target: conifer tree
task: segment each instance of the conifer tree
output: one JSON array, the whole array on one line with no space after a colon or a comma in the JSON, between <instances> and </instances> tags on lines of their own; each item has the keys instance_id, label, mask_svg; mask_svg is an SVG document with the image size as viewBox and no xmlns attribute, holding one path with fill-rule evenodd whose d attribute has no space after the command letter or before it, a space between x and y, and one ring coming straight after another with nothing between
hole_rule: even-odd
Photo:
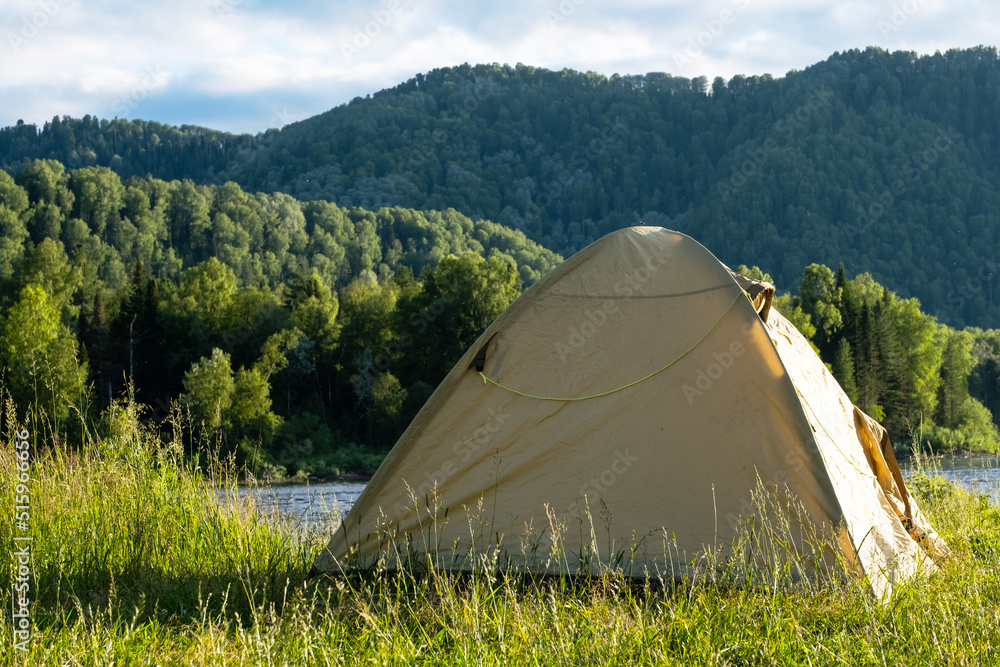
<instances>
[{"instance_id":1,"label":"conifer tree","mask_svg":"<svg viewBox=\"0 0 1000 667\"><path fill-rule=\"evenodd\" d=\"M833 373L843 389L853 403L857 403L859 399L858 394L858 389L855 377L855 369L853 356L849 341L845 338L840 338L833 364Z\"/></svg>"}]
</instances>

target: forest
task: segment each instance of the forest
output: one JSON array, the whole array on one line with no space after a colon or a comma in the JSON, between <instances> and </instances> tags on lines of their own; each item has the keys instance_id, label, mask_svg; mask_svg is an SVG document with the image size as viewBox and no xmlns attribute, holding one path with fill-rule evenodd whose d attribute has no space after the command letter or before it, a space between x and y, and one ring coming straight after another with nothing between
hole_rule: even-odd
<instances>
[{"instance_id":1,"label":"forest","mask_svg":"<svg viewBox=\"0 0 1000 667\"><path fill-rule=\"evenodd\" d=\"M1000 66L995 48L979 47L925 55L872 48L836 53L813 66L781 76L764 74L693 80L662 73L605 76L591 72L552 71L521 64L464 65L438 69L305 120L251 137L190 126L172 127L144 120L55 118L41 127L22 123L0 130L0 166L15 174L35 159L55 159L70 168L106 166L124 179L151 176L168 181L190 179L195 186L236 184L248 192L284 193L304 202L328 201L348 209L398 207L431 213L450 208L473 220L490 220L520 232L564 257L614 229L642 221L683 231L698 239L726 263L766 266L780 289L794 292L804 269L814 262L867 274L905 298L919 298L926 312L953 326L1000 327L1000 309L992 290L1000 215Z\"/></svg>"},{"instance_id":2,"label":"forest","mask_svg":"<svg viewBox=\"0 0 1000 667\"><path fill-rule=\"evenodd\" d=\"M884 425L890 434L895 450L904 454L920 451L938 454L962 451L1000 451L997 423L1000 416L1000 331L975 328L955 330L922 311L917 298L903 299L864 272L848 280L843 263L835 272L825 265L811 264L804 270L797 294L782 293L773 304L805 335L853 402ZM754 278L770 281L770 276L756 267L740 266L737 271Z\"/></svg>"},{"instance_id":3,"label":"forest","mask_svg":"<svg viewBox=\"0 0 1000 667\"><path fill-rule=\"evenodd\" d=\"M124 182L106 166L69 169L54 160L34 160L14 175L0 170L0 375L19 412L32 411L36 428L70 442L86 442L115 400L130 393L146 410L142 418L152 428L183 422L190 454L219 450L260 476L327 475L349 471L369 474L462 353L522 290L562 260L518 232L454 212L345 208L323 201L301 202L285 194L249 194L231 182L218 187L132 176ZM922 312L917 299L899 297L865 272L848 279L846 271L812 263L804 271L796 294L784 293L775 304L808 336L851 398L888 427L900 452L918 443L931 452L998 449L996 424L1000 412L1000 330L955 330ZM739 268L752 278L771 279L761 268Z\"/></svg>"},{"instance_id":4,"label":"forest","mask_svg":"<svg viewBox=\"0 0 1000 667\"><path fill-rule=\"evenodd\" d=\"M81 443L114 400L130 392L148 409L144 419L154 427L175 410L185 414L191 451L215 447L261 474L329 474L347 470L370 472L468 344L527 286L562 260L516 231L485 221L475 222L453 210L426 213L394 207L370 211L322 202L302 203L285 194L249 194L231 182L218 187L135 176L123 182L107 167L66 168L54 160L35 160L13 176L0 170L0 378L22 413L30 407L42 431Z\"/></svg>"},{"instance_id":5,"label":"forest","mask_svg":"<svg viewBox=\"0 0 1000 667\"><path fill-rule=\"evenodd\" d=\"M40 127L21 122L0 132L0 379L20 410L30 410L52 436L84 443L115 399L132 392L154 430L171 414L182 416L190 454L213 446L259 474L275 476L370 472L469 343L523 290L572 253L614 229L641 222L686 232L728 264L779 286L778 307L805 333L853 401L885 424L901 453L914 445L936 452L1000 449L1000 306L992 299L1000 218L1000 67L996 49L981 47L923 56L874 48L839 53L800 72L709 80L658 73L622 76L493 64L438 69L315 117L254 136L137 120L58 117Z\"/></svg>"}]
</instances>

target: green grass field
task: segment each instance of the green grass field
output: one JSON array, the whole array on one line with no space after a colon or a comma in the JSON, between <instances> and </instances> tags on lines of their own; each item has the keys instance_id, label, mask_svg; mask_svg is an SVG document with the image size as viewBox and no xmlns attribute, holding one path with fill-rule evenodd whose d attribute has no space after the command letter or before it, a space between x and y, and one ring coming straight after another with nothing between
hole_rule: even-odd
<instances>
[{"instance_id":1,"label":"green grass field","mask_svg":"<svg viewBox=\"0 0 1000 667\"><path fill-rule=\"evenodd\" d=\"M911 484L930 520L952 547L955 556L935 574L900 587L888 603L878 603L856 577L752 587L721 586L710 580L633 587L614 573L591 581L501 579L488 572L459 578L445 573L374 575L343 581L307 579L308 568L330 535L260 518L254 506L217 500L217 485L232 486L235 476L220 466L205 471L181 460L177 443L164 444L141 429L134 407L119 406L102 427L103 436L74 451L43 448L32 465L31 499L32 571L32 635L27 654L15 649L10 615L14 570L8 561L0 573L0 601L7 610L0 621L0 665L298 665L436 663L451 664L742 664L851 665L1000 664L1000 543L1000 508L930 475L918 475ZM0 510L13 517L16 479L12 423L8 423L0 456ZM0 523L0 545L14 545L15 525L5 520Z\"/></svg>"}]
</instances>

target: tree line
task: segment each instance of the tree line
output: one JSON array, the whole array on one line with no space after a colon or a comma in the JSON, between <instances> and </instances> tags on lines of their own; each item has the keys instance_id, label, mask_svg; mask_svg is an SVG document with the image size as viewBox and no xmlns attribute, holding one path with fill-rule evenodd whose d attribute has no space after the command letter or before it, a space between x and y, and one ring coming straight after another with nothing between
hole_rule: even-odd
<instances>
[{"instance_id":1,"label":"tree line","mask_svg":"<svg viewBox=\"0 0 1000 667\"><path fill-rule=\"evenodd\" d=\"M4 386L20 411L31 409L53 437L85 442L112 402L131 392L144 409L151 428L167 428L167 415L182 416L192 453L214 445L257 472L319 474L353 469L370 472L467 347L528 285L561 261L519 233L485 221L475 222L453 211L427 213L404 209L345 209L327 202L300 202L287 195L251 195L232 183L216 186L133 177L123 182L108 168L88 167L68 171L54 160L37 160L13 175L0 171L0 362ZM853 401L886 425L898 447L906 451L915 441L934 452L997 449L996 421L1000 413L1000 332L978 329L954 330L923 311L915 298L901 298L864 272L848 280L846 271L812 263L804 271L797 293L778 297L775 304L809 338ZM770 279L759 269L741 269L752 277Z\"/></svg>"},{"instance_id":2,"label":"tree line","mask_svg":"<svg viewBox=\"0 0 1000 667\"><path fill-rule=\"evenodd\" d=\"M813 262L865 272L903 296L919 298L927 311L953 326L1000 327L1000 306L991 293L1000 218L1000 63L995 48L978 47L925 55L872 48L835 53L822 62L784 76L756 75L713 80L657 74L603 76L592 72L552 71L525 65L467 65L437 69L309 119L252 137L192 127L173 128L146 121L55 118L40 128L23 124L0 130L0 164L16 171L29 159L54 158L72 167L109 166L123 178L147 175L221 186L232 180L246 190L288 194L302 201L322 200L374 210L393 205L430 212L451 207L465 215L501 223L566 256L612 230L642 221L683 231L699 239L726 263L767 266L780 289L793 290L804 267Z\"/></svg>"},{"instance_id":3,"label":"tree line","mask_svg":"<svg viewBox=\"0 0 1000 667\"><path fill-rule=\"evenodd\" d=\"M97 423L111 403L129 391L148 408L147 419L155 425L176 409L188 415L193 450L210 441L258 471L324 473L347 469L370 470L465 348L521 291L562 259L516 232L486 221L475 222L453 211L425 213L404 209L345 209L327 202L301 203L287 195L251 195L230 182L219 187L133 176L124 183L109 168L89 167L66 171L60 162L36 159L13 176L0 170L0 378L20 410L31 408L55 437L85 438L88 424Z\"/></svg>"}]
</instances>

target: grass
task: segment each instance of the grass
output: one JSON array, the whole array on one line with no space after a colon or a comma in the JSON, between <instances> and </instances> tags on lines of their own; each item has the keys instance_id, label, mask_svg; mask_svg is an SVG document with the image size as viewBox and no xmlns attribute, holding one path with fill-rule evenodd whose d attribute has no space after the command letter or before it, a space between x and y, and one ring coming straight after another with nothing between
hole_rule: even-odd
<instances>
[{"instance_id":1,"label":"grass","mask_svg":"<svg viewBox=\"0 0 1000 667\"><path fill-rule=\"evenodd\" d=\"M862 581L852 577L786 582L779 586L723 587L705 579L662 586L634 585L614 572L593 580L500 578L490 571L461 577L436 571L423 576L374 574L339 580L308 579L306 573L329 534L261 518L250 503L218 502L215 485L231 485L235 475L223 465L201 470L180 459L177 443L161 443L141 428L134 406L121 404L86 446L73 453L62 448L41 450L32 465L33 635L28 655L13 649L9 612L0 619L0 664L61 665L272 665L441 663L446 664L802 664L806 665L991 664L1000 646L1000 508L929 474L912 477L912 487L932 522L956 554L935 575L900 586L889 604L875 602ZM9 423L0 454L0 513L12 516L15 481ZM0 572L0 604L11 609L11 568L8 562ZM0 521L0 545L12 545L12 525Z\"/></svg>"}]
</instances>

